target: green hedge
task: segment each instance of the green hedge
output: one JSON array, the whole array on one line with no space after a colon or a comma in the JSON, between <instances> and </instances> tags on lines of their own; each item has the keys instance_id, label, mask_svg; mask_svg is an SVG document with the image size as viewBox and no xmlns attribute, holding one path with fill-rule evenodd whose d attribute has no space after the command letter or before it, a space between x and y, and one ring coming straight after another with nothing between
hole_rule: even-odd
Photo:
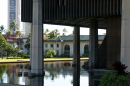
<instances>
[{"instance_id":1,"label":"green hedge","mask_svg":"<svg viewBox=\"0 0 130 86\"><path fill-rule=\"evenodd\" d=\"M24 58L22 59L29 59L30 57L30 55L24 55Z\"/></svg>"}]
</instances>

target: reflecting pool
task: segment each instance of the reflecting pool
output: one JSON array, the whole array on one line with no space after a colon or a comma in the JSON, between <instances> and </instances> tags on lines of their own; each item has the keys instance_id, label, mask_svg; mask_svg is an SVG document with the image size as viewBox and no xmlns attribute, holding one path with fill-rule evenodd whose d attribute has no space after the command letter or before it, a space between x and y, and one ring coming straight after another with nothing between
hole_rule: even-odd
<instances>
[{"instance_id":1,"label":"reflecting pool","mask_svg":"<svg viewBox=\"0 0 130 86\"><path fill-rule=\"evenodd\" d=\"M64 62L66 61L58 62L45 62L44 65L45 76L43 77L36 77L32 79L27 78L29 77L24 76L24 72L26 72L30 73L30 70L29 70L25 67L29 65L29 63L25 63L19 64L20 63L14 64L0 64L0 83L5 83L16 84L23 85L40 86L92 86L91 84L91 83L95 83L97 82L93 80L89 80L92 79L91 74L81 67L88 61L86 59L85 61L81 61L80 63L80 67L79 68L75 67L72 67L72 61L68 61ZM22 76L18 76L18 72L22 72ZM94 85L93 86L99 86L96 84Z\"/></svg>"}]
</instances>

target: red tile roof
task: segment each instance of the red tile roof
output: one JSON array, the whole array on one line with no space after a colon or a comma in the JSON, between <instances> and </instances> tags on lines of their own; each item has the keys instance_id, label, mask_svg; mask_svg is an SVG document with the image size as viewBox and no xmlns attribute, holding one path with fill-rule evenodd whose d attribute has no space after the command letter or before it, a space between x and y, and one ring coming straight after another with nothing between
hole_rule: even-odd
<instances>
[{"instance_id":1,"label":"red tile roof","mask_svg":"<svg viewBox=\"0 0 130 86\"><path fill-rule=\"evenodd\" d=\"M15 36L17 35L13 35L10 37L6 37L6 35L5 34L1 35L4 37L7 42L19 42L23 43L23 38L19 38Z\"/></svg>"}]
</instances>

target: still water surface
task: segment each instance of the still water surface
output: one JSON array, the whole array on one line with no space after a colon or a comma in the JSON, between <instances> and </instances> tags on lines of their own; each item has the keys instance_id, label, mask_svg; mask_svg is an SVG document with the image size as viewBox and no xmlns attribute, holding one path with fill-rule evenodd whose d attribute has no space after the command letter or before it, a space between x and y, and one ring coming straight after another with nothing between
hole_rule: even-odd
<instances>
[{"instance_id":1,"label":"still water surface","mask_svg":"<svg viewBox=\"0 0 130 86\"><path fill-rule=\"evenodd\" d=\"M45 62L44 65L45 76L41 78L29 79L27 76L26 78L23 74L20 78L18 75L18 72L26 72L30 73L30 70L29 70L24 67L27 65L29 65L29 63L17 64L0 64L0 83L6 83L15 84L26 85L30 85L37 86L35 85L41 86L39 85L44 86L73 86L73 83L75 83L78 81L74 81L78 76L76 71L75 70L72 66L72 61L63 62L63 61L61 62ZM89 83L89 73L82 68L82 67L87 61L87 60L85 61L81 61L80 64L80 68L77 70L80 70L79 74L80 80L79 79L80 83L80 86L90 86ZM23 68L21 68L18 66L23 65Z\"/></svg>"}]
</instances>

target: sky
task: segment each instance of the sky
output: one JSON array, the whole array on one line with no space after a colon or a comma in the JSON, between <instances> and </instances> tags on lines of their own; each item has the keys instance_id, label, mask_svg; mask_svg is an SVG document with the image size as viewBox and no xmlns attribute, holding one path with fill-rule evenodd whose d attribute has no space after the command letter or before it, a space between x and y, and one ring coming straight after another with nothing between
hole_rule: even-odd
<instances>
[{"instance_id":1,"label":"sky","mask_svg":"<svg viewBox=\"0 0 130 86\"><path fill-rule=\"evenodd\" d=\"M7 29L7 21L8 7L8 0L0 0L0 25L4 25L5 29ZM58 29L61 34L63 33L63 29L66 28L67 32L66 35L72 34L73 28L74 27L67 26L53 25L48 24L44 24L44 32L48 27L49 31L55 30L53 29ZM81 27L80 30L80 35L89 35L89 28ZM102 29L99 29L98 32L99 35L104 35L102 34L106 33L106 30ZM21 27L20 30L24 29L23 28L21 23Z\"/></svg>"}]
</instances>

